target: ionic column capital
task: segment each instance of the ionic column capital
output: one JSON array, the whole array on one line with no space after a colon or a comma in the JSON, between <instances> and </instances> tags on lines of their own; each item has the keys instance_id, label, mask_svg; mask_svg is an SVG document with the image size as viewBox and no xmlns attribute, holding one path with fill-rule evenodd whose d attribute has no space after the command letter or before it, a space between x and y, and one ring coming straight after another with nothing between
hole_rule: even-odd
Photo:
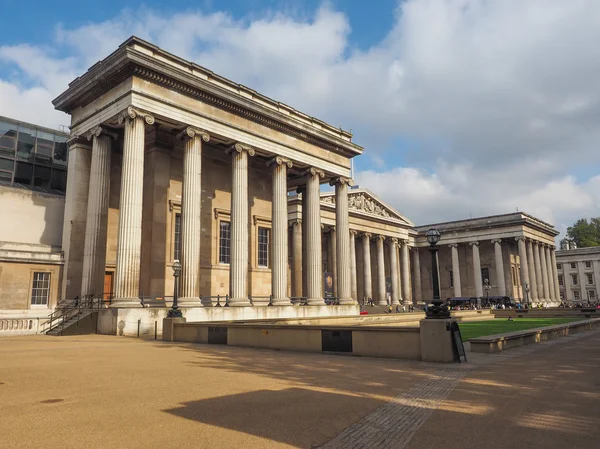
<instances>
[{"instance_id":1,"label":"ionic column capital","mask_svg":"<svg viewBox=\"0 0 600 449\"><path fill-rule=\"evenodd\" d=\"M98 137L103 134L106 135L115 140L118 138L118 134L102 126L98 126L93 128L87 133L87 139L88 141L92 141L94 137Z\"/></svg>"},{"instance_id":2,"label":"ionic column capital","mask_svg":"<svg viewBox=\"0 0 600 449\"><path fill-rule=\"evenodd\" d=\"M519 242L520 241L526 242L524 241L526 240L524 236L517 236L519 237L515 237L515 241Z\"/></svg>"},{"instance_id":3,"label":"ionic column capital","mask_svg":"<svg viewBox=\"0 0 600 449\"><path fill-rule=\"evenodd\" d=\"M399 240L396 238L390 238L388 239L390 244L392 244L392 246L398 246Z\"/></svg>"},{"instance_id":4,"label":"ionic column capital","mask_svg":"<svg viewBox=\"0 0 600 449\"><path fill-rule=\"evenodd\" d=\"M448 247L451 248L458 248L458 244L456 243L451 243L453 244L448 244Z\"/></svg>"},{"instance_id":5,"label":"ionic column capital","mask_svg":"<svg viewBox=\"0 0 600 449\"><path fill-rule=\"evenodd\" d=\"M493 244L497 243L500 244L502 243L502 239L492 239L491 242Z\"/></svg>"},{"instance_id":6,"label":"ionic column capital","mask_svg":"<svg viewBox=\"0 0 600 449\"><path fill-rule=\"evenodd\" d=\"M324 171L314 167L310 167L305 171L304 176L308 177L317 176L321 179L325 177L325 173Z\"/></svg>"},{"instance_id":7,"label":"ionic column capital","mask_svg":"<svg viewBox=\"0 0 600 449\"><path fill-rule=\"evenodd\" d=\"M358 231L351 229L349 231L350 235L356 236L358 233Z\"/></svg>"},{"instance_id":8,"label":"ionic column capital","mask_svg":"<svg viewBox=\"0 0 600 449\"><path fill-rule=\"evenodd\" d=\"M363 232L362 235L365 238L369 240L372 238L372 234L367 232Z\"/></svg>"},{"instance_id":9,"label":"ionic column capital","mask_svg":"<svg viewBox=\"0 0 600 449\"><path fill-rule=\"evenodd\" d=\"M344 185L353 186L354 184L353 180L350 178L340 176L335 178L331 179L329 184L332 186L339 185Z\"/></svg>"},{"instance_id":10,"label":"ionic column capital","mask_svg":"<svg viewBox=\"0 0 600 449\"><path fill-rule=\"evenodd\" d=\"M155 123L155 119L153 115L149 113L133 107L129 106L126 110L120 113L118 117L118 123L123 124L127 118L128 119L133 120L137 118L143 119L147 123L145 124L151 125Z\"/></svg>"},{"instance_id":11,"label":"ionic column capital","mask_svg":"<svg viewBox=\"0 0 600 449\"><path fill-rule=\"evenodd\" d=\"M235 152L239 154L245 152L250 156L254 156L255 154L255 150L251 146L244 144L238 142L232 145L226 150L226 154L232 154Z\"/></svg>"},{"instance_id":12,"label":"ionic column capital","mask_svg":"<svg viewBox=\"0 0 600 449\"><path fill-rule=\"evenodd\" d=\"M375 240L378 241L380 240L383 241L387 238L386 237L382 235L379 234L375 236Z\"/></svg>"},{"instance_id":13,"label":"ionic column capital","mask_svg":"<svg viewBox=\"0 0 600 449\"><path fill-rule=\"evenodd\" d=\"M289 159L285 158L281 156L277 156L267 161L267 165L268 167L273 166L280 166L284 164L289 168L293 168L293 162Z\"/></svg>"},{"instance_id":14,"label":"ionic column capital","mask_svg":"<svg viewBox=\"0 0 600 449\"><path fill-rule=\"evenodd\" d=\"M290 227L297 226L301 226L302 222L302 220L300 219L294 219L289 222L290 226Z\"/></svg>"},{"instance_id":15,"label":"ionic column capital","mask_svg":"<svg viewBox=\"0 0 600 449\"><path fill-rule=\"evenodd\" d=\"M398 239L399 245L405 246L404 245L408 246L409 242L409 240L407 239Z\"/></svg>"},{"instance_id":16,"label":"ionic column capital","mask_svg":"<svg viewBox=\"0 0 600 449\"><path fill-rule=\"evenodd\" d=\"M203 141L208 142L210 141L210 136L207 131L192 126L188 126L177 135L177 138L182 139L182 140L188 138L193 138L197 137L202 139Z\"/></svg>"},{"instance_id":17,"label":"ionic column capital","mask_svg":"<svg viewBox=\"0 0 600 449\"><path fill-rule=\"evenodd\" d=\"M469 242L469 244L471 247L475 246L479 246L479 243L481 242L477 241L471 241L473 242Z\"/></svg>"}]
</instances>

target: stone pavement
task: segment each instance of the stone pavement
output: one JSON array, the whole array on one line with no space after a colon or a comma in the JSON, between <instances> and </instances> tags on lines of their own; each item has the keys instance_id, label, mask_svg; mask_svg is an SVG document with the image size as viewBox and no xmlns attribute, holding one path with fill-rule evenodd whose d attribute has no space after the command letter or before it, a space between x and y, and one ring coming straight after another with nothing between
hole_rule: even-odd
<instances>
[{"instance_id":1,"label":"stone pavement","mask_svg":"<svg viewBox=\"0 0 600 449\"><path fill-rule=\"evenodd\" d=\"M591 332L491 355L471 354L470 363L451 366L402 361L159 342L97 335L55 338L41 336L2 338L0 347L0 448L24 448L44 446L69 448L136 447L276 448L286 447L367 448L520 448L596 448L600 433L594 422L600 414L600 332Z\"/></svg>"}]
</instances>

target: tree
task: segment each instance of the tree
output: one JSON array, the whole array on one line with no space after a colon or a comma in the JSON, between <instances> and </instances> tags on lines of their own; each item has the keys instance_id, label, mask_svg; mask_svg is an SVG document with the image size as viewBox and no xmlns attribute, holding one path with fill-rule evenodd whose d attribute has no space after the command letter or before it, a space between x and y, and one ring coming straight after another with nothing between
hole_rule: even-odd
<instances>
[{"instance_id":1,"label":"tree","mask_svg":"<svg viewBox=\"0 0 600 449\"><path fill-rule=\"evenodd\" d=\"M591 218L589 223L587 219L580 219L575 222L573 226L567 228L567 237L575 242L578 248L597 246L600 246L600 217Z\"/></svg>"}]
</instances>

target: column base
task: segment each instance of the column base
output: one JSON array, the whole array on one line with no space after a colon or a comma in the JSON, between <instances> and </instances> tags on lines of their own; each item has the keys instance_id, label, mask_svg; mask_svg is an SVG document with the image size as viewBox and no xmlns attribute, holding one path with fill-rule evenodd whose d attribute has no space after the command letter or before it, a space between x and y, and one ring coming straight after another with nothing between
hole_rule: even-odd
<instances>
[{"instance_id":1,"label":"column base","mask_svg":"<svg viewBox=\"0 0 600 449\"><path fill-rule=\"evenodd\" d=\"M374 303L378 306L386 306L388 305L387 301L383 300L384 301L380 300L379 300Z\"/></svg>"},{"instance_id":2,"label":"column base","mask_svg":"<svg viewBox=\"0 0 600 449\"><path fill-rule=\"evenodd\" d=\"M306 302L307 305L310 306L321 306L325 305L325 302L323 298L308 298Z\"/></svg>"},{"instance_id":3,"label":"column base","mask_svg":"<svg viewBox=\"0 0 600 449\"><path fill-rule=\"evenodd\" d=\"M290 299L291 298L284 297L282 298L272 298L271 304L274 306L290 306L292 305Z\"/></svg>"},{"instance_id":4,"label":"column base","mask_svg":"<svg viewBox=\"0 0 600 449\"><path fill-rule=\"evenodd\" d=\"M226 305L230 307L251 307L252 305L249 299L247 298L229 298Z\"/></svg>"},{"instance_id":5,"label":"column base","mask_svg":"<svg viewBox=\"0 0 600 449\"><path fill-rule=\"evenodd\" d=\"M182 298L178 298L178 306L179 308L184 307L199 307L202 305L199 297L180 297Z\"/></svg>"},{"instance_id":6,"label":"column base","mask_svg":"<svg viewBox=\"0 0 600 449\"><path fill-rule=\"evenodd\" d=\"M391 305L398 305L402 304L403 301L401 297L399 300L393 299L392 298Z\"/></svg>"},{"instance_id":7,"label":"column base","mask_svg":"<svg viewBox=\"0 0 600 449\"><path fill-rule=\"evenodd\" d=\"M357 304L357 301L352 298L340 298L339 301L339 305L353 305Z\"/></svg>"},{"instance_id":8,"label":"column base","mask_svg":"<svg viewBox=\"0 0 600 449\"><path fill-rule=\"evenodd\" d=\"M134 297L129 298L114 298L111 302L110 308L141 308L142 306L140 298Z\"/></svg>"}]
</instances>

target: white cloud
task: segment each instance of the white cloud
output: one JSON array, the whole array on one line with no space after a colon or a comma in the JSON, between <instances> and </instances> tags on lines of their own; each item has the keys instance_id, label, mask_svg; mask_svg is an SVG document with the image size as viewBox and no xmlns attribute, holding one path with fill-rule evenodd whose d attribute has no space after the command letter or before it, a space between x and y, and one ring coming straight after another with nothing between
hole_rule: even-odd
<instances>
[{"instance_id":1,"label":"white cloud","mask_svg":"<svg viewBox=\"0 0 600 449\"><path fill-rule=\"evenodd\" d=\"M417 222L449 220L490 213L510 212L517 207L563 226L584 215L598 215L598 178L579 179L573 175L600 166L600 126L600 46L600 2L593 0L407 0L399 3L395 23L384 40L361 52L349 45L351 28L345 15L325 4L311 18L287 12L275 12L238 20L224 12L208 14L192 10L164 16L146 8L122 11L112 19L72 29L59 25L50 48L39 48L26 44L0 48L0 61L17 67L23 79L0 77L0 113L46 124L54 124L62 117L51 109L50 99L64 89L66 82L109 53L133 33L181 56L311 114L354 130L358 141L366 147L365 161L370 161L376 169L359 171L356 178ZM398 158L389 143L399 139L415 143ZM394 167L398 159L429 171L409 167Z\"/></svg>"}]
</instances>

